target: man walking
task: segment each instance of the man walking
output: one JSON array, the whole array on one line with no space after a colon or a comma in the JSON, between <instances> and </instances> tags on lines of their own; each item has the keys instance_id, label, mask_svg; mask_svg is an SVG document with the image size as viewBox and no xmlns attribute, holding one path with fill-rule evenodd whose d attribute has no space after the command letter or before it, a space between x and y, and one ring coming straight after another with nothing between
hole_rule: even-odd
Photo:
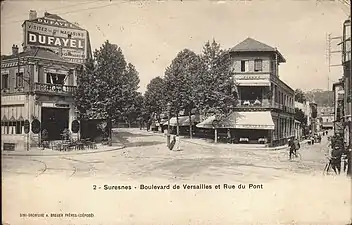
<instances>
[{"instance_id":1,"label":"man walking","mask_svg":"<svg viewBox=\"0 0 352 225\"><path fill-rule=\"evenodd\" d=\"M294 155L294 157L297 157L296 151L300 149L300 144L296 137L295 137L289 141L289 145L290 149L289 156L290 160L292 159L292 155Z\"/></svg>"}]
</instances>

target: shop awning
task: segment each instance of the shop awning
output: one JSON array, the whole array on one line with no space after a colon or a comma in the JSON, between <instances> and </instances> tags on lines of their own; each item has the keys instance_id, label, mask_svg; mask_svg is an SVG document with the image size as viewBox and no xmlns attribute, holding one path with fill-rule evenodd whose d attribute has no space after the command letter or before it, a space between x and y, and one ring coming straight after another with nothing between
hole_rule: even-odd
<instances>
[{"instance_id":1,"label":"shop awning","mask_svg":"<svg viewBox=\"0 0 352 225\"><path fill-rule=\"evenodd\" d=\"M156 126L164 125L165 122L167 122L167 119L161 119L160 122L160 124L157 120L155 123Z\"/></svg>"},{"instance_id":2,"label":"shop awning","mask_svg":"<svg viewBox=\"0 0 352 225\"><path fill-rule=\"evenodd\" d=\"M179 126L188 126L190 125L189 116L181 116L177 119L179 119ZM177 126L177 121L176 117L172 117L170 120L170 126ZM201 121L199 120L199 116L193 115L192 114L191 119L192 123L193 123ZM164 125L168 125L168 121L166 120L164 123Z\"/></svg>"},{"instance_id":3,"label":"shop awning","mask_svg":"<svg viewBox=\"0 0 352 225\"><path fill-rule=\"evenodd\" d=\"M218 122L218 128L222 128L243 129L253 129L270 130L274 130L274 123L272 119L271 112L269 111L263 111L259 112L234 112L231 114L226 118ZM201 123L198 124L197 127L202 128L214 128L213 126L213 122L215 118L215 116L211 116Z\"/></svg>"},{"instance_id":4,"label":"shop awning","mask_svg":"<svg viewBox=\"0 0 352 225\"><path fill-rule=\"evenodd\" d=\"M236 80L236 85L241 86L270 86L270 81L268 80Z\"/></svg>"}]
</instances>

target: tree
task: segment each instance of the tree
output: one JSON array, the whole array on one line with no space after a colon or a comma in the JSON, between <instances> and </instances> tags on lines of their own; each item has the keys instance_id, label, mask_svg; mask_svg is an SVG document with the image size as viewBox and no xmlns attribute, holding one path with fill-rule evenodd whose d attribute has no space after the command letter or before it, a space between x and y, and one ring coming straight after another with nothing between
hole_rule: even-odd
<instances>
[{"instance_id":1,"label":"tree","mask_svg":"<svg viewBox=\"0 0 352 225\"><path fill-rule=\"evenodd\" d=\"M166 102L171 104L171 108L173 112L176 112L177 126L177 134L179 134L179 127L178 120L180 110L185 110L188 112L190 119L190 137L192 137L192 131L191 110L195 107L196 103L196 87L197 83L196 79L203 72L202 67L203 66L200 57L192 51L188 49L185 49L178 53L176 57L172 62L170 66L166 69L165 74L164 83L165 81L165 90L168 90L165 94L165 98Z\"/></svg>"},{"instance_id":2,"label":"tree","mask_svg":"<svg viewBox=\"0 0 352 225\"><path fill-rule=\"evenodd\" d=\"M94 100L96 96L95 92L97 91L94 80L95 78L95 71L94 60L92 59L88 59L84 67L82 67L78 73L77 78L77 88L75 92L74 98L76 107L79 112L80 119L89 119L89 116L91 108L91 102L94 101Z\"/></svg>"},{"instance_id":3,"label":"tree","mask_svg":"<svg viewBox=\"0 0 352 225\"><path fill-rule=\"evenodd\" d=\"M141 114L142 113L143 99L142 94L137 91L139 87L139 82L140 82L137 70L135 68L131 63L129 63L126 68L126 72L125 72L123 80L125 80L125 85L124 83L122 92L123 90L125 97L124 101L125 100L122 111L122 118L128 121L129 125L129 127L132 121L136 121L137 119Z\"/></svg>"},{"instance_id":4,"label":"tree","mask_svg":"<svg viewBox=\"0 0 352 225\"><path fill-rule=\"evenodd\" d=\"M75 95L75 99L76 105L80 113L83 118L96 118L108 120L109 134L111 140L111 135L112 119L118 119L125 118L127 114L131 113L136 108L135 100L138 95L137 91L139 82L138 73L132 64L127 64L121 49L117 46L106 41L100 48L94 51L94 59L87 62L83 72L78 75L78 86Z\"/></svg>"},{"instance_id":5,"label":"tree","mask_svg":"<svg viewBox=\"0 0 352 225\"><path fill-rule=\"evenodd\" d=\"M204 46L201 56L202 61L206 69L205 73L201 74L201 76L197 79L199 83L197 92L198 94L198 106L202 112L206 114L209 112L214 113L220 117L227 116L231 112L233 108L237 103L237 94L236 87L233 80L232 71L232 62L229 51L222 50L219 44L214 40L210 44L209 40Z\"/></svg>"},{"instance_id":6,"label":"tree","mask_svg":"<svg viewBox=\"0 0 352 225\"><path fill-rule=\"evenodd\" d=\"M302 103L306 102L307 99L305 93L300 89L296 89L295 92L295 101Z\"/></svg>"},{"instance_id":7,"label":"tree","mask_svg":"<svg viewBox=\"0 0 352 225\"><path fill-rule=\"evenodd\" d=\"M295 120L299 121L300 122L302 127L306 126L307 122L307 117L301 109L297 108L295 108L295 114L294 116Z\"/></svg>"},{"instance_id":8,"label":"tree","mask_svg":"<svg viewBox=\"0 0 352 225\"><path fill-rule=\"evenodd\" d=\"M151 80L147 86L147 89L144 95L144 105L145 111L148 116L149 120L152 114L160 115L166 105L165 100L164 86L164 82L162 78L158 77L156 77Z\"/></svg>"}]
</instances>

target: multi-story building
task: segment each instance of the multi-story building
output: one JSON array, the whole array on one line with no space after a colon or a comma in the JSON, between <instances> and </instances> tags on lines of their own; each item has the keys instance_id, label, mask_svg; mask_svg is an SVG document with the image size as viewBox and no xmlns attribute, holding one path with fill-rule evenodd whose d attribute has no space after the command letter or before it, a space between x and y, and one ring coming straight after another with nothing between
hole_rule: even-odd
<instances>
[{"instance_id":1,"label":"multi-story building","mask_svg":"<svg viewBox=\"0 0 352 225\"><path fill-rule=\"evenodd\" d=\"M334 126L334 119L335 121L334 114L334 107L322 106L318 106L318 118L320 125L321 129L326 130L332 130Z\"/></svg>"},{"instance_id":2,"label":"multi-story building","mask_svg":"<svg viewBox=\"0 0 352 225\"><path fill-rule=\"evenodd\" d=\"M56 15L46 13L44 17L40 18L33 17L35 14L31 11L29 20L24 23L24 33L23 52L19 52L17 45L13 45L12 50L12 54L1 56L1 83L2 87L1 100L1 105L2 149L29 150L31 146L35 146L40 142L41 134L44 129L47 131L47 138L49 141L62 139L62 134L65 129L72 130L72 124L77 124L77 115L73 100L73 96L76 86L76 79L79 72L82 68L83 58L90 54L78 55L78 52L84 52L89 44L85 38L75 38L88 33ZM55 51L61 43L60 51ZM37 30L37 32L28 32L31 30ZM76 130L73 135L78 135ZM34 42L34 36L38 39Z\"/></svg>"},{"instance_id":3,"label":"multi-story building","mask_svg":"<svg viewBox=\"0 0 352 225\"><path fill-rule=\"evenodd\" d=\"M291 88L279 78L279 64L287 62L278 50L251 38L247 38L230 50L230 54L233 61L233 73L234 81L238 91L239 103L230 117L230 121L220 125L223 128L231 129L232 135L238 141L244 140L250 143L266 142L271 145L280 145L286 143L288 139L294 135L294 90ZM206 127L205 123L210 123L207 120L197 125L199 127Z\"/></svg>"},{"instance_id":4,"label":"multi-story building","mask_svg":"<svg viewBox=\"0 0 352 225\"><path fill-rule=\"evenodd\" d=\"M335 134L339 133L340 134L344 134L344 127L343 123L344 113L344 87L343 80L340 79L340 81L336 83L333 84L334 100L334 132Z\"/></svg>"},{"instance_id":5,"label":"multi-story building","mask_svg":"<svg viewBox=\"0 0 352 225\"><path fill-rule=\"evenodd\" d=\"M345 141L352 147L352 121L351 117L352 109L352 86L351 63L351 14L349 18L343 24L342 47L342 63L343 69L344 91L344 127Z\"/></svg>"}]
</instances>

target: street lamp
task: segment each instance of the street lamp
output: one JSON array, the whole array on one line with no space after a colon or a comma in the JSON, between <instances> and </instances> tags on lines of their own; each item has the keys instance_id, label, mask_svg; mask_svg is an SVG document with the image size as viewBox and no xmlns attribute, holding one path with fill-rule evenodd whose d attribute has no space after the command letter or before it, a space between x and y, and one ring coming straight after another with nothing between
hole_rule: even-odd
<instances>
[{"instance_id":1,"label":"street lamp","mask_svg":"<svg viewBox=\"0 0 352 225\"><path fill-rule=\"evenodd\" d=\"M167 107L168 119L167 136L167 147L171 146L170 145L170 119L171 107L171 103L169 103L171 102L167 103Z\"/></svg>"}]
</instances>

